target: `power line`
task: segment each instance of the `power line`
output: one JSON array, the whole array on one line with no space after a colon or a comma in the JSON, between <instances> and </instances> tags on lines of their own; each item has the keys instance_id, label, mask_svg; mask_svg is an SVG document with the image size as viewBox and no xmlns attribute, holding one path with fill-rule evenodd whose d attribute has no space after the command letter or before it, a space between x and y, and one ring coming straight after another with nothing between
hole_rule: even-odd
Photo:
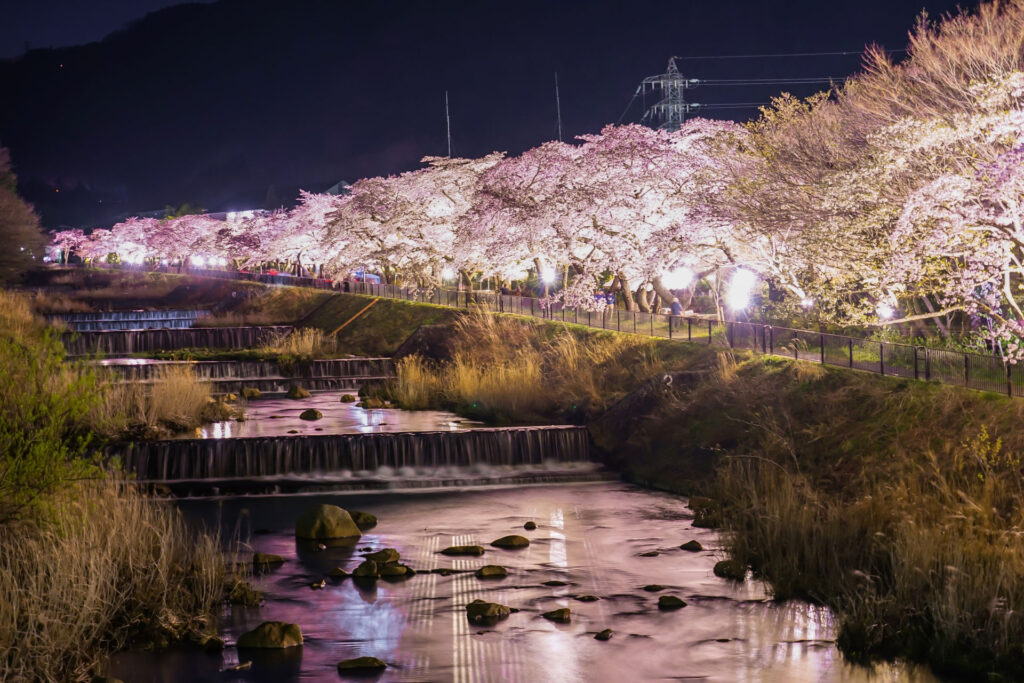
<instances>
[{"instance_id":1,"label":"power line","mask_svg":"<svg viewBox=\"0 0 1024 683\"><path fill-rule=\"evenodd\" d=\"M756 58L776 58L799 57L826 56L857 55L862 55L864 51L860 50L858 51L813 52L793 53L746 54L744 55L718 55L688 56L678 57L678 59L685 60L712 59L733 59ZM891 53L899 53L906 52L905 48L898 50L885 50L882 52Z\"/></svg>"}]
</instances>

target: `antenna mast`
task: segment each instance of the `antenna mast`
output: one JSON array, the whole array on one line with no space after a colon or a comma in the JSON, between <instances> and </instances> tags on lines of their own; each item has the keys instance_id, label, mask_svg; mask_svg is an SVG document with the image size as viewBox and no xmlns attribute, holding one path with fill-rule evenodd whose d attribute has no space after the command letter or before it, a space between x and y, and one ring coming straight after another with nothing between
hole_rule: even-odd
<instances>
[{"instance_id":1,"label":"antenna mast","mask_svg":"<svg viewBox=\"0 0 1024 683\"><path fill-rule=\"evenodd\" d=\"M448 91L446 89L445 94L445 108L446 122L447 136L448 154L448 158L451 158L452 150L449 109Z\"/></svg>"},{"instance_id":2,"label":"antenna mast","mask_svg":"<svg viewBox=\"0 0 1024 683\"><path fill-rule=\"evenodd\" d=\"M556 105L557 127L557 138L559 142L562 142L562 124L560 108L560 100L558 78L557 71L554 75L555 85Z\"/></svg>"},{"instance_id":3,"label":"antenna mast","mask_svg":"<svg viewBox=\"0 0 1024 683\"><path fill-rule=\"evenodd\" d=\"M653 126L658 121L657 129L679 130L685 121L687 114L702 105L686 102L685 91L699 84L699 79L686 79L678 70L676 63L677 57L670 57L666 73L645 78L637 89L637 95L657 90L661 91L662 98L646 110L642 118L643 122Z\"/></svg>"}]
</instances>

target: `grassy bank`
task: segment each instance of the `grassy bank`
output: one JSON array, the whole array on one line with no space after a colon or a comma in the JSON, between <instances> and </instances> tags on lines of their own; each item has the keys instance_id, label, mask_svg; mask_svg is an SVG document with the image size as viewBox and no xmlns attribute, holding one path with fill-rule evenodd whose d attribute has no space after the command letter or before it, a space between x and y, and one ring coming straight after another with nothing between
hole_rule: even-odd
<instances>
[{"instance_id":1,"label":"grassy bank","mask_svg":"<svg viewBox=\"0 0 1024 683\"><path fill-rule=\"evenodd\" d=\"M626 431L609 419L597 421L592 431L613 462L635 479L709 497L695 500L701 518L724 527L730 555L768 581L777 599L803 598L831 606L840 618L839 645L854 660L899 656L929 661L938 671L997 680L1024 678L1024 496L1022 402L995 395L767 358L736 360L725 354L689 385L674 386Z\"/></svg>"},{"instance_id":2,"label":"grassy bank","mask_svg":"<svg viewBox=\"0 0 1024 683\"><path fill-rule=\"evenodd\" d=\"M185 637L201 638L213 628L212 619L223 589L225 570L217 539L189 531L175 509L144 499L93 454L102 439L133 425L148 425L193 419L189 412L210 405L209 393L191 376L168 376L145 391L110 385L89 366L66 364L57 333L33 314L28 299L0 291L0 375L5 379L0 398L0 680L86 680L106 653L128 644L159 645Z\"/></svg>"},{"instance_id":3,"label":"grassy bank","mask_svg":"<svg viewBox=\"0 0 1024 683\"><path fill-rule=\"evenodd\" d=\"M503 315L460 314L446 332L446 358L430 360L411 354L397 363L397 379L385 389L385 397L408 409L445 408L494 424L522 423L581 422L598 413L651 377L701 355L700 347L684 347L636 336L597 331L585 327L549 323Z\"/></svg>"}]
</instances>

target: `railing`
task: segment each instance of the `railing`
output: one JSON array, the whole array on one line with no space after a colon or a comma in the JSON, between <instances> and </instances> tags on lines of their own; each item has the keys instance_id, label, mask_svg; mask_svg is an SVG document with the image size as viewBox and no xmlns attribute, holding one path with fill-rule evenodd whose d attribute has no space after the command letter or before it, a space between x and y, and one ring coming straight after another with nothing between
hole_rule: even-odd
<instances>
[{"instance_id":1,"label":"railing","mask_svg":"<svg viewBox=\"0 0 1024 683\"><path fill-rule=\"evenodd\" d=\"M384 284L220 270L187 269L186 273L203 276L344 291L360 294L461 308L478 308L489 311L515 314L588 326L594 328L743 349L801 360L861 370L889 376L932 381L1020 397L1024 396L1024 364L1010 364L995 356L938 349L739 321L718 322L707 316L671 316L607 307L599 312L564 306L560 301L543 306L540 299L500 294L491 290L466 291L436 290L428 294L425 290Z\"/></svg>"},{"instance_id":2,"label":"railing","mask_svg":"<svg viewBox=\"0 0 1024 683\"><path fill-rule=\"evenodd\" d=\"M471 292L443 290L431 292L392 285L347 281L347 292L462 308L478 308L489 311L516 314L583 325L589 327L740 349L877 373L882 375L932 381L1018 397L1024 396L1024 365L1007 364L999 357L938 349L739 321L717 322L708 316L673 316L607 307L601 311L582 310L555 302L545 306L539 299L500 294L489 290Z\"/></svg>"}]
</instances>

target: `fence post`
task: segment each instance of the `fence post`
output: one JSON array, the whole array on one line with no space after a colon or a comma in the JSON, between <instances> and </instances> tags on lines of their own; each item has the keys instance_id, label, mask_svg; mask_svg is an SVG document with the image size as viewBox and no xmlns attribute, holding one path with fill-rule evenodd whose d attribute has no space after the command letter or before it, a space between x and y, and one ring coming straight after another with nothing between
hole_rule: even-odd
<instances>
[{"instance_id":1,"label":"fence post","mask_svg":"<svg viewBox=\"0 0 1024 683\"><path fill-rule=\"evenodd\" d=\"M925 346L925 380L930 381L931 377L930 358L930 354L929 349Z\"/></svg>"},{"instance_id":2,"label":"fence post","mask_svg":"<svg viewBox=\"0 0 1024 683\"><path fill-rule=\"evenodd\" d=\"M761 339L762 343L761 346L763 355L767 350L767 332L770 328L770 326L761 325Z\"/></svg>"},{"instance_id":3,"label":"fence post","mask_svg":"<svg viewBox=\"0 0 1024 683\"><path fill-rule=\"evenodd\" d=\"M964 362L964 386L969 386L969 355L965 353L963 354Z\"/></svg>"},{"instance_id":4,"label":"fence post","mask_svg":"<svg viewBox=\"0 0 1024 683\"><path fill-rule=\"evenodd\" d=\"M670 316L668 317L669 329L669 339L671 340L673 337L673 332L674 316Z\"/></svg>"},{"instance_id":5,"label":"fence post","mask_svg":"<svg viewBox=\"0 0 1024 683\"><path fill-rule=\"evenodd\" d=\"M879 346L880 348L880 374L885 375L884 352L884 342L880 342Z\"/></svg>"},{"instance_id":6,"label":"fence post","mask_svg":"<svg viewBox=\"0 0 1024 683\"><path fill-rule=\"evenodd\" d=\"M914 355L914 378L915 380L919 379L919 372L918 351L918 347L913 347Z\"/></svg>"},{"instance_id":7,"label":"fence post","mask_svg":"<svg viewBox=\"0 0 1024 683\"><path fill-rule=\"evenodd\" d=\"M824 334L820 334L820 362L823 366L825 363L825 339Z\"/></svg>"},{"instance_id":8,"label":"fence post","mask_svg":"<svg viewBox=\"0 0 1024 683\"><path fill-rule=\"evenodd\" d=\"M1006 378L1007 394L1010 398L1013 396L1012 383L1012 365L1008 361L1004 360L1004 363L1006 367Z\"/></svg>"},{"instance_id":9,"label":"fence post","mask_svg":"<svg viewBox=\"0 0 1024 683\"><path fill-rule=\"evenodd\" d=\"M708 345L712 345L712 321L709 317L708 322Z\"/></svg>"},{"instance_id":10,"label":"fence post","mask_svg":"<svg viewBox=\"0 0 1024 683\"><path fill-rule=\"evenodd\" d=\"M853 346L853 339L848 337L849 357L849 368L853 368L854 361Z\"/></svg>"},{"instance_id":11,"label":"fence post","mask_svg":"<svg viewBox=\"0 0 1024 683\"><path fill-rule=\"evenodd\" d=\"M653 337L654 335L654 319L655 313L651 313L650 315L649 313L650 327L650 336Z\"/></svg>"},{"instance_id":12,"label":"fence post","mask_svg":"<svg viewBox=\"0 0 1024 683\"><path fill-rule=\"evenodd\" d=\"M687 317L687 341L692 342L692 319Z\"/></svg>"},{"instance_id":13,"label":"fence post","mask_svg":"<svg viewBox=\"0 0 1024 683\"><path fill-rule=\"evenodd\" d=\"M774 355L774 329L772 325L768 325L768 343L769 353Z\"/></svg>"}]
</instances>

